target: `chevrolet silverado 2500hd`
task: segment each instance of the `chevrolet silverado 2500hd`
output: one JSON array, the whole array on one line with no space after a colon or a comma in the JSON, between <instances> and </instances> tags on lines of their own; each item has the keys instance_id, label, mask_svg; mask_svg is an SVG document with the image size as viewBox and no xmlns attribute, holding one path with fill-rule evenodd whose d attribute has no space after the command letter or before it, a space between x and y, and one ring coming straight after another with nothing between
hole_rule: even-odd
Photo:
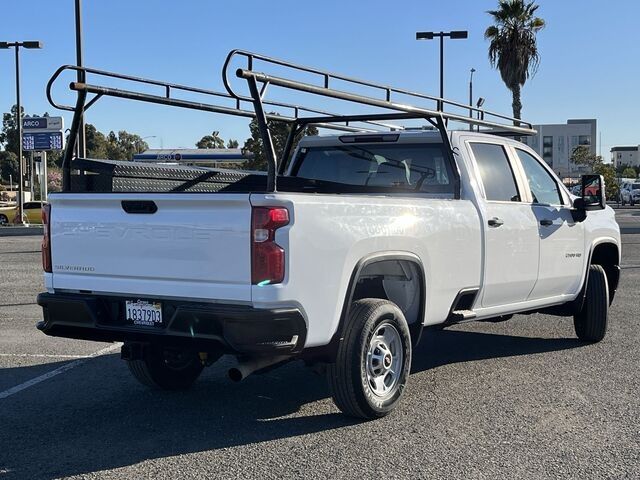
<instances>
[{"instance_id":1,"label":"chevrolet silverado 2500hd","mask_svg":"<svg viewBox=\"0 0 640 480\"><path fill-rule=\"evenodd\" d=\"M604 186L600 176L584 176L582 198L573 197L543 160L525 144L505 137L468 131L447 131L440 128L436 131L354 132L303 138L278 173L269 172L278 189L269 187L265 174L162 166L144 167L142 172L170 185L164 190L140 180L126 162L84 162L75 168L97 169L97 175L87 175L82 188L52 195L44 213L43 263L46 291L37 298L45 317L38 327L48 335L85 339L124 342L122 354L135 378L144 384L165 389L189 388L204 368L224 354L236 355L238 363L229 373L236 381L253 372L297 358L323 366L334 401L343 412L366 419L384 416L396 406L407 384L413 349L425 327L470 321L505 319L516 313L542 312L573 317L577 337L586 342L598 342L606 335L608 309L619 281L620 237L613 210L604 203ZM107 168L110 185L104 190L96 184ZM134 183L135 193L124 187Z\"/></svg>"}]
</instances>

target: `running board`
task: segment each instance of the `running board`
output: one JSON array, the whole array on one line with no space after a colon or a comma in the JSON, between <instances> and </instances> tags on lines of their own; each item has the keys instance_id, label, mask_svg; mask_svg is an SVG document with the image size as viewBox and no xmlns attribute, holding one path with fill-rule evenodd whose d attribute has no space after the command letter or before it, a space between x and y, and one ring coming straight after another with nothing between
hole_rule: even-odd
<instances>
[{"instance_id":1,"label":"running board","mask_svg":"<svg viewBox=\"0 0 640 480\"><path fill-rule=\"evenodd\" d=\"M457 310L451 312L448 318L446 323L457 323L461 322L475 319L477 315L474 311L470 310Z\"/></svg>"},{"instance_id":2,"label":"running board","mask_svg":"<svg viewBox=\"0 0 640 480\"><path fill-rule=\"evenodd\" d=\"M472 309L479 291L478 287L469 287L461 290L458 293L452 304L449 314L445 321L445 325L448 325L458 323L475 319L477 315Z\"/></svg>"}]
</instances>

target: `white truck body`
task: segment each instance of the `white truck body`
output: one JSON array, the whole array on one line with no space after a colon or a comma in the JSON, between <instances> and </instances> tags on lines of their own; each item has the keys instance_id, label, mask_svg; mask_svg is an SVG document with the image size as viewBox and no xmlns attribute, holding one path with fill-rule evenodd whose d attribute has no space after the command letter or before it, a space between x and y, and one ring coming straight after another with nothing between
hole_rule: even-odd
<instances>
[{"instance_id":1,"label":"white truck body","mask_svg":"<svg viewBox=\"0 0 640 480\"><path fill-rule=\"evenodd\" d=\"M477 320L543 309L571 302L581 293L593 250L602 243L615 247L619 266L620 236L612 208L589 212L584 221L575 221L572 216L574 198L532 149L514 140L470 132L450 132L450 139L460 177L460 199L451 194L341 193L329 194L293 192L213 194L165 193L52 194L50 219L52 272L44 274L47 293L84 293L120 297L164 299L243 305L258 309L296 308L300 311L308 328L304 348L326 346L338 331L351 280L360 262L379 256L403 255L420 263L425 277L420 323L426 327L448 321L457 296L465 289L478 289L471 309ZM284 249L286 257L284 282L253 286L251 279L251 210L258 206L285 207L289 213L290 223L276 231L275 242ZM487 201L477 160L470 144L487 143L501 146L507 153L521 201ZM534 204L526 174L516 151L525 151L538 160L556 182L562 201L555 204ZM152 215L130 215L119 206L122 201L153 201L159 210ZM337 136L303 138L289 169L290 176L300 149L341 144ZM437 132L401 133L397 144L431 143L440 141ZM391 301L402 295L390 284L385 287ZM493 229L487 222L497 218L504 223ZM410 305L412 300L398 301Z\"/></svg>"}]
</instances>

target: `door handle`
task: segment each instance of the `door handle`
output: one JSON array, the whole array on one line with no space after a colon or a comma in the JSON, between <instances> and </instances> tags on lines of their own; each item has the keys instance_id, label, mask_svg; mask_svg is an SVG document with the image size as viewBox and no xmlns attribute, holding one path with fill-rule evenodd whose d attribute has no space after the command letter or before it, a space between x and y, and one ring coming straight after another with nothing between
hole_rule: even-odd
<instances>
[{"instance_id":1,"label":"door handle","mask_svg":"<svg viewBox=\"0 0 640 480\"><path fill-rule=\"evenodd\" d=\"M126 213L133 214L152 214L156 213L158 209L156 204L152 201L123 200L121 203L122 208Z\"/></svg>"},{"instance_id":2,"label":"door handle","mask_svg":"<svg viewBox=\"0 0 640 480\"><path fill-rule=\"evenodd\" d=\"M491 227L498 227L502 226L504 222L500 219L496 217L493 218L488 220L488 225Z\"/></svg>"},{"instance_id":3,"label":"door handle","mask_svg":"<svg viewBox=\"0 0 640 480\"><path fill-rule=\"evenodd\" d=\"M544 219L540 221L540 225L545 226L549 226L553 225L553 221L549 219Z\"/></svg>"}]
</instances>

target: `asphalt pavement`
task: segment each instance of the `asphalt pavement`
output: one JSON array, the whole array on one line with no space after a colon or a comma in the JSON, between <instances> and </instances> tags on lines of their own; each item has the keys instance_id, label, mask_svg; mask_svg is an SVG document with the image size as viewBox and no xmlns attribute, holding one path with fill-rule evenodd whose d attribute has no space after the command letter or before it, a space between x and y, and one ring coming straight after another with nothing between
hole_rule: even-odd
<instances>
[{"instance_id":1,"label":"asphalt pavement","mask_svg":"<svg viewBox=\"0 0 640 480\"><path fill-rule=\"evenodd\" d=\"M42 289L38 237L0 237L0 479L73 477L78 478L331 478L640 478L640 354L638 329L640 316L640 231L623 235L623 269L619 290L611 310L608 335L600 344L584 345L575 338L571 319L541 315L517 316L505 323L471 323L437 331L428 330L414 353L413 371L400 407L381 421L360 422L341 415L330 399L324 379L297 362L236 384L226 380L227 358L205 371L191 391L175 393L149 391L132 378L114 345L47 337L34 328L42 314L34 299ZM629 228L640 227L640 209L618 210L620 224Z\"/></svg>"}]
</instances>

